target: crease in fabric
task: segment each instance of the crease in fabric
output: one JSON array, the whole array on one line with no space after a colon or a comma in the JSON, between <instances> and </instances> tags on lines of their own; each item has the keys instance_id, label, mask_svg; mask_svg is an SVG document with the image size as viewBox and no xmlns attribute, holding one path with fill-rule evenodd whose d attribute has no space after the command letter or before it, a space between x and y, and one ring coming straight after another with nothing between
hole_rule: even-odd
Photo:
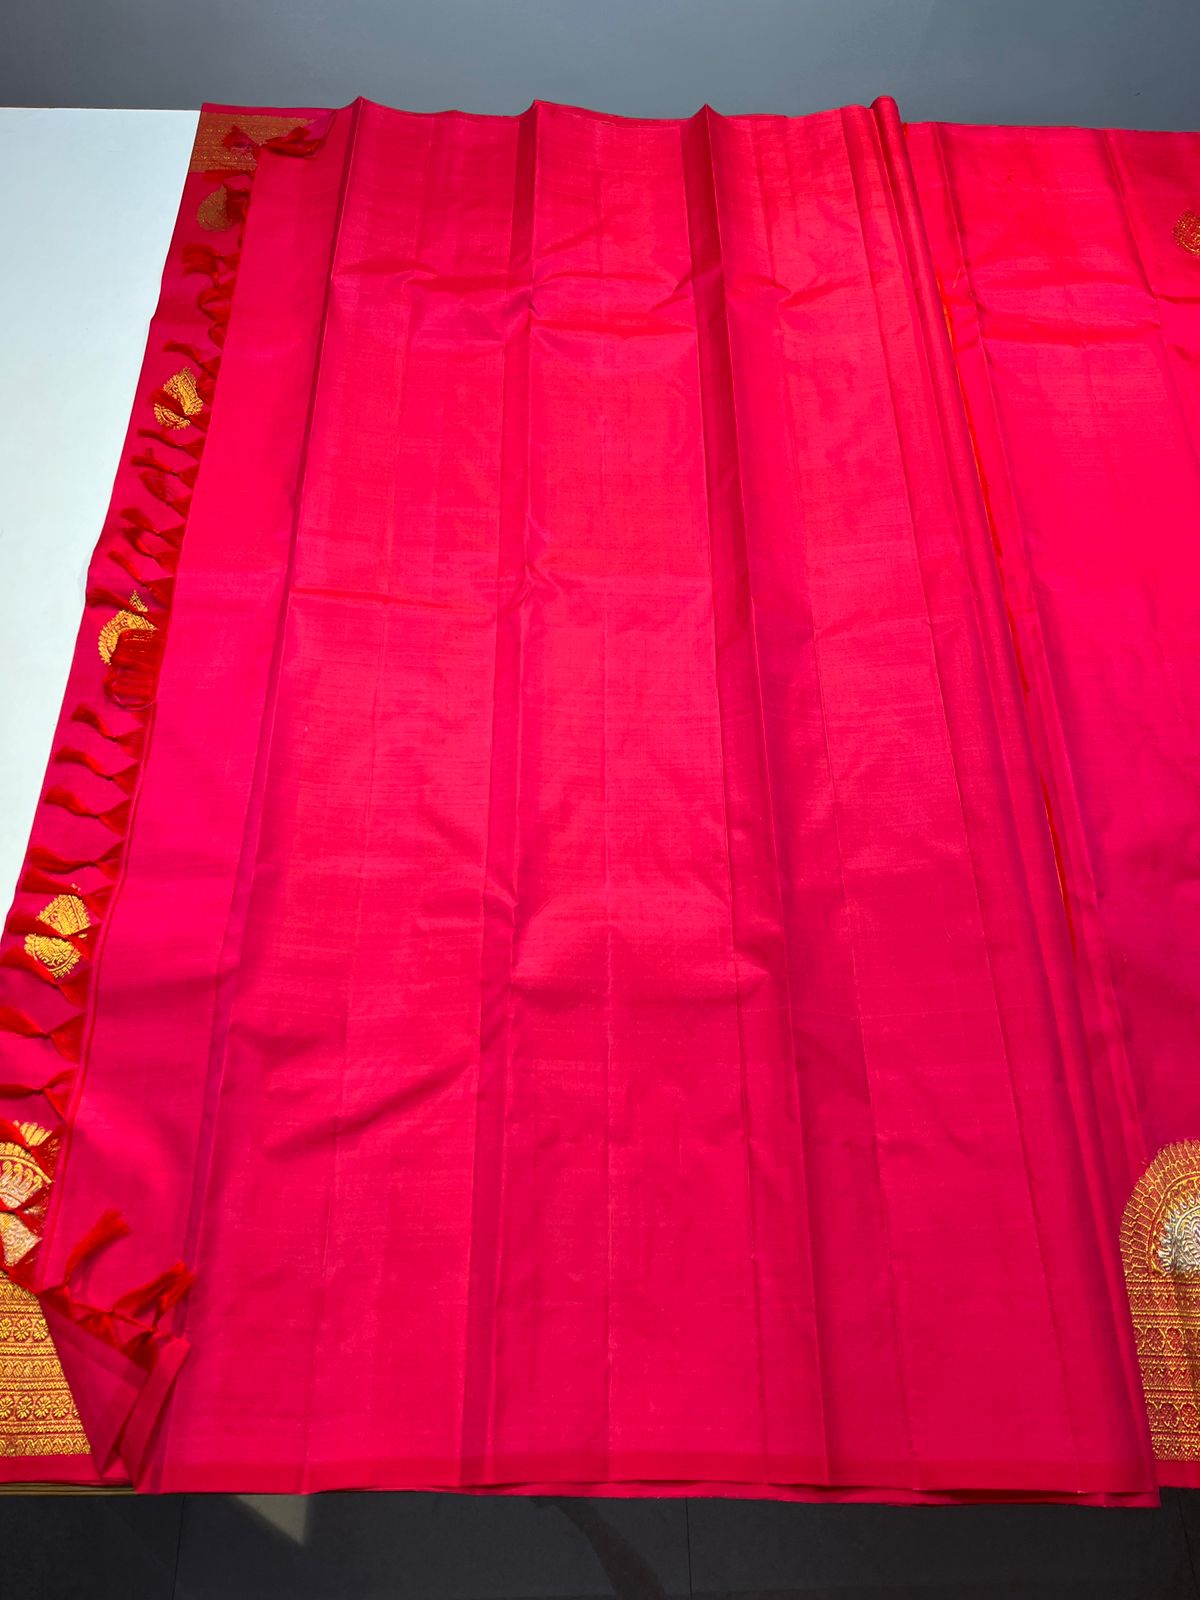
<instances>
[{"instance_id":1,"label":"crease in fabric","mask_svg":"<svg viewBox=\"0 0 1200 1600\"><path fill-rule=\"evenodd\" d=\"M487 1479L491 1464L498 1304L504 1208L505 1118L511 1068L512 992L519 897L519 829L528 585L527 529L530 513L530 401L531 323L534 316L533 257L536 237L539 113L535 106L519 120L515 150L509 263L495 597L496 611L486 837L481 885L479 1057L465 1299L462 1464L463 1482Z\"/></svg>"},{"instance_id":2,"label":"crease in fabric","mask_svg":"<svg viewBox=\"0 0 1200 1600\"><path fill-rule=\"evenodd\" d=\"M930 656L935 689L957 801L957 812L973 889L973 906L992 999L992 1016L1004 1061L1015 1127L1021 1147L1026 1176L1025 1189L1040 1261L1045 1308L1053 1328L1057 1348L1061 1398L1073 1432L1073 1444L1077 1466L1082 1460L1071 1389L1066 1377L1067 1357L1044 1245L1044 1223L1029 1168L1028 1138L1012 1057L1012 1044L1006 1024L984 904L974 831L969 820L973 810L964 793L960 751L956 734L957 719L950 714L938 636L918 529L921 518L913 495L911 445L907 443L901 420L889 343L881 321L878 326L880 351L887 377L894 429L909 511L909 526L917 577L928 623ZM876 270L871 241L863 221L863 253L873 284ZM882 163L879 125L872 120L873 154L879 162L881 184L888 180ZM905 261L903 267L906 285L912 297L911 271ZM871 214L860 198L860 218ZM852 157L851 168L857 178L856 165Z\"/></svg>"},{"instance_id":3,"label":"crease in fabric","mask_svg":"<svg viewBox=\"0 0 1200 1600\"><path fill-rule=\"evenodd\" d=\"M1108 1187L1102 1169L1102 1145L1096 1097L1072 1063L1087 1064L1087 1044L1077 990L1071 983L1069 998L1062 992L1074 969L1076 957L1066 884L1059 883L1071 949L1065 948L1051 890L1036 858L1031 863L1018 809L1036 825L1039 793L1049 827L1056 873L1061 877L1064 868L1052 804L1037 759L1029 720L1028 689L1020 664L1015 620L1004 593L1002 541L992 522L967 400L954 362L952 321L944 310L905 134L894 105L886 102L876 111L905 251L950 484L970 572L977 638L984 651L982 670L995 725L995 746L1003 758L1018 855L1025 868L1019 880L1032 920L1047 999L1059 1033L1071 1107L1083 1137L1078 1142L1079 1165L1099 1233L1109 1215ZM1036 779L1036 790L1021 808L1019 791L1009 770L1008 752L1015 738L1021 763ZM1138 1394L1137 1359L1128 1340L1117 1340L1131 1396ZM1104 1273L1115 1304L1121 1304L1122 1282L1115 1256L1103 1251ZM1052 980L1051 972L1065 973L1063 984Z\"/></svg>"}]
</instances>

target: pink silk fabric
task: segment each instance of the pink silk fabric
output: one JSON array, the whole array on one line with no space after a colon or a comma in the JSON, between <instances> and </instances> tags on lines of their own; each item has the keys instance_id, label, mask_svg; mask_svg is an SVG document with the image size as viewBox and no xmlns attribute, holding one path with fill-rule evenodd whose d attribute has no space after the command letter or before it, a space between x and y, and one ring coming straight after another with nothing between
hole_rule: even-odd
<instances>
[{"instance_id":1,"label":"pink silk fabric","mask_svg":"<svg viewBox=\"0 0 1200 1600\"><path fill-rule=\"evenodd\" d=\"M44 1229L21 1270L42 1303L102 1479L161 1491L383 1488L909 1500L1030 1497L1142 1504L1195 1469L1154 1460L1117 1238L1126 1201L1159 1146L1200 1136L1200 1088L1192 1064L1200 950L1196 517L1200 495L1200 258L1172 234L1200 193L1195 136L903 126L891 101L810 117L633 122L541 103L518 118L410 115L362 101L264 140L214 211L215 172L190 176L58 739L94 757L49 774L0 994L45 1029L0 1035L5 1115L58 1084L64 1136ZM110 570L133 484L168 509L177 559L147 613L162 647L148 696L104 699L95 638L157 547L148 533L127 579ZM82 1038L44 1036L75 1014L20 954L54 860L96 913L76 982ZM203 365L190 270L211 271L221 359ZM182 361L203 381L194 420L161 385ZM114 749L131 755L124 799L110 795Z\"/></svg>"}]
</instances>

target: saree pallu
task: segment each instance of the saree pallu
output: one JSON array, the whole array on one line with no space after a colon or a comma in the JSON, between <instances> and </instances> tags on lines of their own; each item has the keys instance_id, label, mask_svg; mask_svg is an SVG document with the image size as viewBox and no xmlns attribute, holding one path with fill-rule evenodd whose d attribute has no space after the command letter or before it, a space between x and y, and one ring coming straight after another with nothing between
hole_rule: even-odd
<instances>
[{"instance_id":1,"label":"saree pallu","mask_svg":"<svg viewBox=\"0 0 1200 1600\"><path fill-rule=\"evenodd\" d=\"M341 111L205 111L28 858L0 954L5 1286L43 1360L19 1429L0 1404L7 1476L262 1492L344 1487L910 1500L1031 1497L1142 1504L1200 1460L1200 1091L1189 1073L1200 947L1196 560L1200 247L1194 137L902 126L891 102L812 117L632 122L540 103L519 118L408 115L361 101Z\"/></svg>"}]
</instances>

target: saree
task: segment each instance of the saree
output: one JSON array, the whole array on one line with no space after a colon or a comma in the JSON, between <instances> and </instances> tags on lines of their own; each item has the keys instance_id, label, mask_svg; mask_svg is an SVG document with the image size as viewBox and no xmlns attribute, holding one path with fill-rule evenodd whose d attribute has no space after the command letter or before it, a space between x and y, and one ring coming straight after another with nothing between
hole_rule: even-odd
<instances>
[{"instance_id":1,"label":"saree","mask_svg":"<svg viewBox=\"0 0 1200 1600\"><path fill-rule=\"evenodd\" d=\"M1200 952L1196 583L1200 242L1196 136L908 126L889 101L813 116L632 121L541 103L518 118L407 114L361 100L342 110L204 110L32 839L0 951L1 1474L181 1492L428 1488L503 1493L758 1495L786 1499L1153 1501L1159 1484L1200 1482L1200 1093L1189 1071Z\"/></svg>"}]
</instances>

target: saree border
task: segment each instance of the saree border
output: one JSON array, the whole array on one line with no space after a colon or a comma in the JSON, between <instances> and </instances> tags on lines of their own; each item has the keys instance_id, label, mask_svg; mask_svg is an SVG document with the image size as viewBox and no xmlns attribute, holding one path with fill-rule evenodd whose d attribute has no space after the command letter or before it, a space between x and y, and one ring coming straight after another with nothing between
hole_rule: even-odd
<instances>
[{"instance_id":1,"label":"saree border","mask_svg":"<svg viewBox=\"0 0 1200 1600\"><path fill-rule=\"evenodd\" d=\"M1153 1449L1158 1460L1182 1474L1183 1487L1193 1483L1200 1468L1200 1141L1184 1140L1161 1147L1132 1190L1121 1224L1121 1251Z\"/></svg>"},{"instance_id":2,"label":"saree border","mask_svg":"<svg viewBox=\"0 0 1200 1600\"><path fill-rule=\"evenodd\" d=\"M187 1293L194 1276L181 1260L104 1308L85 1302L77 1274L90 1255L129 1231L120 1214L107 1210L73 1246L59 1282L42 1282L38 1262L86 1068L96 977L109 910L121 885L126 849L154 724L156 690L167 641L176 577L211 419L255 174L262 151L302 157L318 149L324 130L320 113L207 107L201 113L107 516L89 565L81 625L29 843L0 944L0 1481L119 1485L134 1476L187 1345L162 1327L165 1314ZM97 1338L133 1377L137 1398L123 1416L80 1417L55 1346L81 1335Z\"/></svg>"}]
</instances>

